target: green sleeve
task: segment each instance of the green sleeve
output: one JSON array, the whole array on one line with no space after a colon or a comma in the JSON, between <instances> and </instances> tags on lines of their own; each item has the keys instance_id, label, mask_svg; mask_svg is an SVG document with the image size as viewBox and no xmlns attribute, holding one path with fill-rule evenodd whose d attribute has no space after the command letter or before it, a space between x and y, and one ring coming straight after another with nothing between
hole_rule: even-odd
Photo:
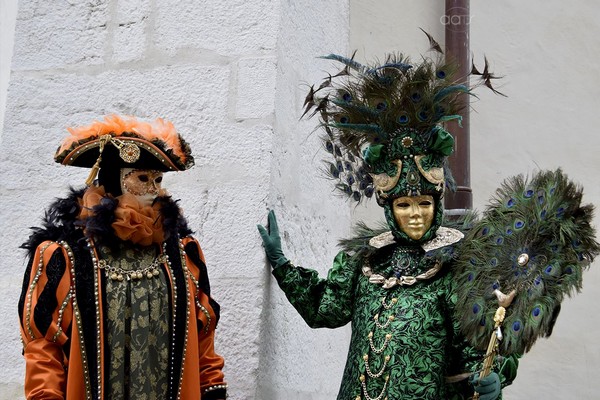
<instances>
[{"instance_id":1,"label":"green sleeve","mask_svg":"<svg viewBox=\"0 0 600 400\"><path fill-rule=\"evenodd\" d=\"M290 302L310 327L315 328L325 327L330 328L335 328L345 325L351 320L354 298L354 287L359 271L350 261L350 257L344 252L340 252L334 259L333 266L328 273L327 279L319 278L318 273L314 270L293 266L290 262L273 270L273 274L281 288Z\"/></svg>"}]
</instances>

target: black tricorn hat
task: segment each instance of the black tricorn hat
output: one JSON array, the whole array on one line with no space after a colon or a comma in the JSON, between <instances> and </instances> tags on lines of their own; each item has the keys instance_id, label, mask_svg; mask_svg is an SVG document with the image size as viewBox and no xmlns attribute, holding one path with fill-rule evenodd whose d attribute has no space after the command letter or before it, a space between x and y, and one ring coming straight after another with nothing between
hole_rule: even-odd
<instances>
[{"instance_id":1,"label":"black tricorn hat","mask_svg":"<svg viewBox=\"0 0 600 400\"><path fill-rule=\"evenodd\" d=\"M71 134L58 149L55 155L55 161L62 164L87 168L93 168L86 182L90 186L97 174L103 158L105 163L109 162L112 167L125 168L150 169L164 171L182 171L190 168L195 164L189 145L176 131L172 123L160 118L151 123L138 120L134 117L126 117L115 115L104 117L104 121L94 121L91 125L87 126L68 129Z\"/></svg>"}]
</instances>

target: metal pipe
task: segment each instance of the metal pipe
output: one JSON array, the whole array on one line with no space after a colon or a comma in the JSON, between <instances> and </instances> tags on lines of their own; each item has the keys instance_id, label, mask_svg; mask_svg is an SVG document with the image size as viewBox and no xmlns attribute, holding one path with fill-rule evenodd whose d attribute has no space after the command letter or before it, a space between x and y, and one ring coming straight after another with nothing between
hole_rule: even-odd
<instances>
[{"instance_id":1,"label":"metal pipe","mask_svg":"<svg viewBox=\"0 0 600 400\"><path fill-rule=\"evenodd\" d=\"M449 164L457 186L456 192L447 191L445 195L445 210L456 210L450 214L461 213L460 210L472 209L473 204L470 175L470 141L469 96L465 94L459 94L463 107L461 128L457 121L451 121L446 124L446 128L455 138L455 152L449 158ZM469 87L469 75L471 70L469 25L470 21L470 0L445 0L445 14L442 20L445 25L445 52L447 60L452 60L458 63L457 75L459 82Z\"/></svg>"}]
</instances>

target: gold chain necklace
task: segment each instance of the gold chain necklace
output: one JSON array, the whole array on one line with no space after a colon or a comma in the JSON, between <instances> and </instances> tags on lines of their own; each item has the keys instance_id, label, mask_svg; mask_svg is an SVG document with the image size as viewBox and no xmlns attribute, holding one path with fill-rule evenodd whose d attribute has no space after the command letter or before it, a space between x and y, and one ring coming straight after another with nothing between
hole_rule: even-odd
<instances>
[{"instance_id":1,"label":"gold chain necklace","mask_svg":"<svg viewBox=\"0 0 600 400\"><path fill-rule=\"evenodd\" d=\"M167 257L163 254L159 254L155 259L152 264L145 268L133 270L127 270L109 265L107 261L103 259L98 261L98 268L106 271L106 275L114 281L135 280L139 280L145 277L149 279L157 277L160 273L159 269L160 265L167 262Z\"/></svg>"}]
</instances>

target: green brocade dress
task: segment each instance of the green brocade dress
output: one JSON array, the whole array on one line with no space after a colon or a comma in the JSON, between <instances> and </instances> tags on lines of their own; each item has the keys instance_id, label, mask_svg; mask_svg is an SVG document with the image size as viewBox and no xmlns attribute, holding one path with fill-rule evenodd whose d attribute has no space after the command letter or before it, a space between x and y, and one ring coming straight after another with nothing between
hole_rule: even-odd
<instances>
[{"instance_id":1,"label":"green brocade dress","mask_svg":"<svg viewBox=\"0 0 600 400\"><path fill-rule=\"evenodd\" d=\"M117 251L104 247L101 252L109 265L123 271L142 270L155 264L157 273L151 278L144 276L139 279L114 280L107 276L105 290L106 294L107 370L108 381L106 391L106 398L113 400L162 400L167 398L168 386L168 374L170 323L171 318L169 301L170 295L164 271L155 261L159 250L153 246L145 247L130 245L121 245Z\"/></svg>"},{"instance_id":2,"label":"green brocade dress","mask_svg":"<svg viewBox=\"0 0 600 400\"><path fill-rule=\"evenodd\" d=\"M449 246L425 253L421 247L403 248L394 244L382 248L369 257L351 257L345 252L338 253L326 280L319 278L316 271L287 264L275 269L273 273L285 295L311 328L336 328L352 322L352 333L347 360L337 400L375 399L379 400L422 399L467 399L473 395L473 390L468 383L468 374L480 368L484 353L469 346L460 332L457 321L453 318L456 301L450 264L453 248ZM385 277L418 276L432 269L438 263L441 268L433 277L416 281L413 285L399 285L386 289L381 284L371 283L364 267L370 267L373 273ZM516 376L516 359L505 359L503 365L497 369L504 387Z\"/></svg>"}]
</instances>

